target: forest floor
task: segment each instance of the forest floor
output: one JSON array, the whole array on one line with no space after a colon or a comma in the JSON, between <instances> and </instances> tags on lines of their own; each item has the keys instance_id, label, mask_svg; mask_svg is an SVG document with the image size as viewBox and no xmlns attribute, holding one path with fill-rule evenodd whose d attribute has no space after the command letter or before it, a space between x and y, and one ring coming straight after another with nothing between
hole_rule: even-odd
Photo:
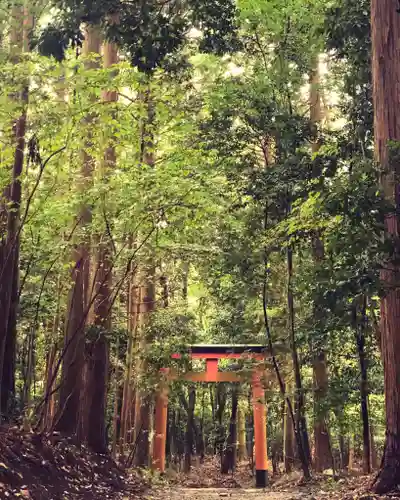
<instances>
[{"instance_id":1,"label":"forest floor","mask_svg":"<svg viewBox=\"0 0 400 500\"><path fill-rule=\"evenodd\" d=\"M59 435L55 433L49 438L45 438L37 434L22 432L18 427L0 427L0 499L22 498L36 500L93 500L97 499L106 500L128 499L144 492L147 488L146 482L138 475L133 472L128 474L122 469L109 457L91 453L83 447L77 447L66 439L61 439Z\"/></svg>"},{"instance_id":2,"label":"forest floor","mask_svg":"<svg viewBox=\"0 0 400 500\"><path fill-rule=\"evenodd\" d=\"M310 483L301 482L301 475L298 471L286 476L271 477L271 486L264 490L254 489L254 480L248 463L240 463L234 474L222 475L219 470L219 459L208 458L202 465L194 463L189 474L179 473L172 470L167 470L166 484L154 487L144 495L144 499L189 500L214 500L227 498L233 500L253 500L257 499L268 500L372 500L376 498L387 500L394 496L377 497L367 492L368 486L371 482L372 476L362 476L356 471L351 475L335 478L331 474L316 475Z\"/></svg>"},{"instance_id":3,"label":"forest floor","mask_svg":"<svg viewBox=\"0 0 400 500\"><path fill-rule=\"evenodd\" d=\"M294 497L290 493L270 492L263 492L258 489L240 489L218 488L184 488L179 488L163 489L158 496L148 496L149 500L152 498L163 498L166 500L221 500L225 499L230 500L254 500L258 499L273 500L290 500Z\"/></svg>"},{"instance_id":4,"label":"forest floor","mask_svg":"<svg viewBox=\"0 0 400 500\"><path fill-rule=\"evenodd\" d=\"M248 463L241 463L234 474L222 475L219 471L219 463L217 459L208 459L202 464L194 463L190 473L186 474L169 469L163 479L148 473L140 474L136 470L124 471L109 457L92 454L83 447L77 447L67 440L55 434L49 438L44 438L32 433L25 433L14 427L10 428L0 427L0 499L63 500L217 500L226 498L232 500L370 500L377 498L388 500L394 496L376 497L365 492L372 477L355 475L335 479L328 475L315 477L310 483L303 484L299 473L272 478L271 486L265 490L255 489L251 469Z\"/></svg>"}]
</instances>

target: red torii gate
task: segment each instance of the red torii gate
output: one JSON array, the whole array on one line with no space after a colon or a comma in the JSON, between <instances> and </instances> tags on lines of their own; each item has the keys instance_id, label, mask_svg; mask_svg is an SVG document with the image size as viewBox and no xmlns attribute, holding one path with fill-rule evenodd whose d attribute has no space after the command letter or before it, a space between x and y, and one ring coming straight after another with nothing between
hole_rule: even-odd
<instances>
[{"instance_id":1,"label":"red torii gate","mask_svg":"<svg viewBox=\"0 0 400 500\"><path fill-rule=\"evenodd\" d=\"M195 359L206 359L206 370L202 372L188 372L179 376L171 369L163 369L167 379L178 379L199 382L240 382L244 379L234 372L218 372L219 359L239 359L248 358L257 360L261 362L266 360L265 352L267 347L261 345L192 345L190 349L190 358ZM254 417L255 460L256 470L256 486L262 488L268 486L268 472L266 417L267 412L263 382L265 370L261 363L253 370L252 377L253 411ZM165 460L167 425L168 391L167 383L162 386L157 395L155 413L155 432L153 446L152 469L163 473L165 469ZM181 354L173 354L172 358L181 359Z\"/></svg>"}]
</instances>

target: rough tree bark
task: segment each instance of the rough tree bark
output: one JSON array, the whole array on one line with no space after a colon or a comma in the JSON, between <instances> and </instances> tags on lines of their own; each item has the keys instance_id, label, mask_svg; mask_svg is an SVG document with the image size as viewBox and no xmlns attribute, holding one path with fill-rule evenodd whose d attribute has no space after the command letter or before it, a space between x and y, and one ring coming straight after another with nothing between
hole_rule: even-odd
<instances>
[{"instance_id":1,"label":"rough tree bark","mask_svg":"<svg viewBox=\"0 0 400 500\"><path fill-rule=\"evenodd\" d=\"M3 191L3 200L0 200L0 341L0 409L2 415L7 416L11 402L15 393L15 381L16 331L17 311L19 303L19 249L20 245L19 236L19 225L21 197L21 186L20 177L23 172L25 145L27 110L29 92L27 82L13 98L21 105L21 114L14 124L12 141L15 148L13 164L10 169L11 184ZM12 8L11 19L10 46L10 59L17 63L22 51L29 51L29 32L31 25L31 17L28 11L22 4L17 4Z\"/></svg>"},{"instance_id":2,"label":"rough tree bark","mask_svg":"<svg viewBox=\"0 0 400 500\"><path fill-rule=\"evenodd\" d=\"M138 394L136 400L135 424L137 445L135 456L135 465L145 467L149 465L150 451L149 435L151 430L151 397L146 389L138 389ZM148 81L146 90L139 95L145 108L146 116L141 125L140 162L148 168L153 169L155 165L154 138L155 112L155 103L151 93L150 81ZM148 247L149 256L146 263L143 267L145 284L143 288L143 323L149 320L149 316L156 306L156 288L155 284L156 274L156 270L153 247L150 243ZM139 345L140 352L144 352L147 340L142 334L139 341ZM142 374L145 370L145 363L144 362L141 369Z\"/></svg>"},{"instance_id":3,"label":"rough tree bark","mask_svg":"<svg viewBox=\"0 0 400 500\"><path fill-rule=\"evenodd\" d=\"M316 471L321 472L328 468L332 468L332 455L330 445L330 440L326 423L326 411L324 408L324 404L326 397L328 385L328 375L326 363L326 356L324 350L322 350L314 356L313 363L314 398L315 407L314 414L314 443L315 447L314 460L314 467Z\"/></svg>"},{"instance_id":4,"label":"rough tree bark","mask_svg":"<svg viewBox=\"0 0 400 500\"><path fill-rule=\"evenodd\" d=\"M94 283L93 290L95 296L93 304L93 324L101 329L100 333L87 347L86 374L86 392L85 405L87 405L88 425L86 433L86 439L89 447L96 452L104 454L107 450L106 427L105 421L109 365L109 342L104 332L111 332L112 256L112 243L106 227L103 235L96 238L98 244L97 249ZM107 178L108 172L116 168L116 157L115 148L112 138L105 152L102 168L102 177ZM115 44L107 42L104 45L104 68L109 69L118 64L118 51ZM118 97L117 91L103 91L103 101L111 103L116 102ZM102 201L105 214L107 202L106 196Z\"/></svg>"},{"instance_id":5,"label":"rough tree bark","mask_svg":"<svg viewBox=\"0 0 400 500\"><path fill-rule=\"evenodd\" d=\"M284 405L283 428L283 448L284 462L285 472L289 474L293 469L295 462L295 437L294 433L293 422L291 418L289 413L287 404ZM292 383L286 382L286 390L287 394L291 399L292 389Z\"/></svg>"},{"instance_id":6,"label":"rough tree bark","mask_svg":"<svg viewBox=\"0 0 400 500\"><path fill-rule=\"evenodd\" d=\"M369 421L368 398L368 381L367 362L365 348L366 310L366 297L363 295L360 314L358 314L358 305L357 301L353 304L352 317L353 327L355 331L356 341L359 359L360 371L360 391L361 413L363 429L363 472L368 475L371 471L371 463L370 430Z\"/></svg>"},{"instance_id":7,"label":"rough tree bark","mask_svg":"<svg viewBox=\"0 0 400 500\"><path fill-rule=\"evenodd\" d=\"M399 90L400 74L400 15L397 11L399 5L397 0L371 0L372 58L374 115L375 150L376 158L382 169L382 183L386 196L394 205L393 211L385 216L386 236L394 241L394 251L388 257L384 267L381 272L381 280L385 291L381 303L381 319L382 355L384 366L386 425L386 439L381 468L374 485L375 492L384 493L400 486L400 313L400 295L399 280L400 276L399 257L399 232L400 186L398 176L400 168L399 146L400 136L400 94Z\"/></svg>"},{"instance_id":8,"label":"rough tree bark","mask_svg":"<svg viewBox=\"0 0 400 500\"><path fill-rule=\"evenodd\" d=\"M147 388L138 386L135 407L135 422L136 450L134 460L135 465L141 467L148 467L150 459L150 447L149 436L151 429L151 397ZM144 353L147 342L144 331L145 322L149 319L149 314L155 309L155 285L154 281L155 271L151 261L149 266L146 271L146 284L142 287L143 299L140 311L143 317L142 322L142 326L139 341L139 353ZM137 365L136 375L140 377L146 370L146 362L142 360Z\"/></svg>"},{"instance_id":9,"label":"rough tree bark","mask_svg":"<svg viewBox=\"0 0 400 500\"><path fill-rule=\"evenodd\" d=\"M223 447L225 439L225 436L223 424L223 417L226 405L226 389L225 384L219 383L216 388L215 395L215 402L214 406L215 410L215 416L214 421L216 425L216 434L214 448L214 453L218 453L222 461L223 453Z\"/></svg>"},{"instance_id":10,"label":"rough tree bark","mask_svg":"<svg viewBox=\"0 0 400 500\"><path fill-rule=\"evenodd\" d=\"M303 448L305 457L309 464L311 461L311 457L307 426L305 415L305 409L304 390L303 390L301 374L300 363L297 350L297 346L295 332L295 320L294 301L292 285L293 273L293 252L291 246L288 246L287 253L287 262L288 282L287 295L289 319L289 330L290 346L294 373L295 387L295 408L297 433L299 433Z\"/></svg>"},{"instance_id":11,"label":"rough tree bark","mask_svg":"<svg viewBox=\"0 0 400 500\"><path fill-rule=\"evenodd\" d=\"M324 402L326 398L328 386L328 374L325 350L319 345L313 357L314 409L314 469L319 472L332 467L332 456L330 446L330 441L326 421L326 412ZM320 146L318 132L323 116L320 88L320 76L317 57L315 58L310 77L310 120L315 129L315 136L312 142L312 153L318 153ZM312 243L313 258L317 266L320 266L324 259L324 245L319 235L315 233ZM324 312L321 306L317 302L314 306L314 315L317 326L317 330L323 324Z\"/></svg>"},{"instance_id":12,"label":"rough tree bark","mask_svg":"<svg viewBox=\"0 0 400 500\"><path fill-rule=\"evenodd\" d=\"M133 371L133 362L134 358L133 351L136 340L139 310L138 310L141 299L136 281L136 270L132 262L129 277L127 293L127 319L128 341L126 356L125 371L123 389L121 415L120 448L120 454L124 456L125 446L128 442L128 431L132 430L133 424L132 417L134 414L134 404L135 400L133 379L132 375ZM132 248L132 242L129 246Z\"/></svg>"},{"instance_id":13,"label":"rough tree bark","mask_svg":"<svg viewBox=\"0 0 400 500\"><path fill-rule=\"evenodd\" d=\"M73 285L70 291L64 343L64 354L59 401L58 420L56 424L56 429L63 433L71 435L76 434L81 415L80 411L81 391L83 387L85 332L85 326L88 313L90 266L90 242L82 236L80 240L75 246L72 257L73 266L72 275L72 281ZM86 56L92 53L99 54L100 50L100 38L98 28L93 26L87 26L83 48L83 55ZM82 154L82 164L81 179L78 186L82 195L90 184L95 163L85 149ZM78 225L83 228L91 223L92 215L89 205L83 201L78 216ZM88 126L93 119L90 115L85 118ZM88 68L93 67L93 62L86 62ZM90 147L90 136L86 145Z\"/></svg>"},{"instance_id":14,"label":"rough tree bark","mask_svg":"<svg viewBox=\"0 0 400 500\"><path fill-rule=\"evenodd\" d=\"M57 352L57 346L53 343L50 348L47 354L46 363L46 392L51 393L53 384L52 383ZM49 429L53 420L55 412L55 393L53 392L46 402L45 405L41 428L42 431L45 431Z\"/></svg>"},{"instance_id":15,"label":"rough tree bark","mask_svg":"<svg viewBox=\"0 0 400 500\"><path fill-rule=\"evenodd\" d=\"M162 300L162 304L164 308L167 308L169 304L169 287L168 278L165 274L160 277L160 281Z\"/></svg>"},{"instance_id":16,"label":"rough tree bark","mask_svg":"<svg viewBox=\"0 0 400 500\"><path fill-rule=\"evenodd\" d=\"M193 426L194 428L194 415L196 400L196 392L194 386L190 386L189 389L188 405L187 410L187 423L185 437L185 449L184 468L184 472L189 472L191 468L191 459L193 451L194 439Z\"/></svg>"},{"instance_id":17,"label":"rough tree bark","mask_svg":"<svg viewBox=\"0 0 400 500\"><path fill-rule=\"evenodd\" d=\"M233 386L232 391L232 405L228 439L227 440L227 444L224 456L222 463L221 472L223 474L227 474L231 471L233 473L236 467L237 451L237 425L238 403L238 388Z\"/></svg>"},{"instance_id":18,"label":"rough tree bark","mask_svg":"<svg viewBox=\"0 0 400 500\"><path fill-rule=\"evenodd\" d=\"M375 471L378 467L378 459L377 452L374 435L374 431L373 427L370 422L370 446L371 450L370 457L371 469Z\"/></svg>"},{"instance_id":19,"label":"rough tree bark","mask_svg":"<svg viewBox=\"0 0 400 500\"><path fill-rule=\"evenodd\" d=\"M203 389L202 394L201 406L202 410L198 430L196 438L196 447L197 453L200 459L200 464L204 463L205 453L205 448L204 429L205 407L205 393ZM195 428L197 428L195 422Z\"/></svg>"},{"instance_id":20,"label":"rough tree bark","mask_svg":"<svg viewBox=\"0 0 400 500\"><path fill-rule=\"evenodd\" d=\"M188 296L188 284L189 266L189 262L183 260L182 265L182 297L185 303L186 304L187 304Z\"/></svg>"},{"instance_id":21,"label":"rough tree bark","mask_svg":"<svg viewBox=\"0 0 400 500\"><path fill-rule=\"evenodd\" d=\"M238 461L245 461L248 457L247 453L246 438L246 423L245 406L245 402L242 396L241 398L239 394L238 409Z\"/></svg>"},{"instance_id":22,"label":"rough tree bark","mask_svg":"<svg viewBox=\"0 0 400 500\"><path fill-rule=\"evenodd\" d=\"M349 471L350 471L354 470L355 460L355 437L353 433L351 433L349 440L349 446L348 461L348 465L347 467Z\"/></svg>"}]
</instances>

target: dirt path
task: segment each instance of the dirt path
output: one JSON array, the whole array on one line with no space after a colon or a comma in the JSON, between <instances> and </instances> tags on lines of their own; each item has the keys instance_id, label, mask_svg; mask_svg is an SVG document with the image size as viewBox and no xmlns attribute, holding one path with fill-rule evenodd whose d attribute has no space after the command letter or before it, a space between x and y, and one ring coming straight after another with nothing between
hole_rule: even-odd
<instances>
[{"instance_id":1,"label":"dirt path","mask_svg":"<svg viewBox=\"0 0 400 500\"><path fill-rule=\"evenodd\" d=\"M258 489L248 489L216 488L188 488L177 487L169 489L164 489L159 492L160 496L149 496L149 500L158 498L168 500L243 500L291 500L295 498L293 494L276 492L263 491Z\"/></svg>"}]
</instances>

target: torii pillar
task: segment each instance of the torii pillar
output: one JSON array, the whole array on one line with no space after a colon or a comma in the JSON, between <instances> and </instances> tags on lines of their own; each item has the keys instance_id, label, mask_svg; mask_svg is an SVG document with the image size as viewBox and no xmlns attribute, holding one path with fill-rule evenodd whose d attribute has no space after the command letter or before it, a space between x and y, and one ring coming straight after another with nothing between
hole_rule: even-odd
<instances>
[{"instance_id":1,"label":"torii pillar","mask_svg":"<svg viewBox=\"0 0 400 500\"><path fill-rule=\"evenodd\" d=\"M260 372L254 372L252 381L253 403L254 427L255 457L256 487L263 488L268 485L268 472L267 468L268 464L267 449L266 413L265 391L261 380L261 376Z\"/></svg>"},{"instance_id":2,"label":"torii pillar","mask_svg":"<svg viewBox=\"0 0 400 500\"><path fill-rule=\"evenodd\" d=\"M154 431L152 461L152 469L161 473L161 474L165 472L166 462L165 458L166 452L167 423L168 419L168 387L167 383L163 383L158 392L156 399L155 412ZM168 369L161 370L166 374L168 374Z\"/></svg>"}]
</instances>

